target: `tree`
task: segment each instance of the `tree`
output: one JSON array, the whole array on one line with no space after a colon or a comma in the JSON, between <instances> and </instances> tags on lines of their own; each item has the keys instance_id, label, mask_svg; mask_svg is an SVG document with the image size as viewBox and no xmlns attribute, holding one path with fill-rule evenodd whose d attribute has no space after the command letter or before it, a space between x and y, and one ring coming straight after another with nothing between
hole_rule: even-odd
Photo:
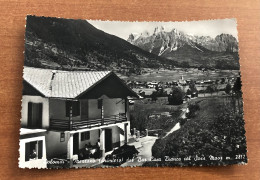
<instances>
[{"instance_id":1,"label":"tree","mask_svg":"<svg viewBox=\"0 0 260 180\"><path fill-rule=\"evenodd\" d=\"M196 116L196 112L200 110L200 108L199 104L195 103L197 104L189 104L188 107L189 111L190 112L186 113L186 117L189 119L192 118Z\"/></svg>"},{"instance_id":2,"label":"tree","mask_svg":"<svg viewBox=\"0 0 260 180\"><path fill-rule=\"evenodd\" d=\"M189 62L185 61L181 63L180 66L185 68L189 68L190 67Z\"/></svg>"},{"instance_id":3,"label":"tree","mask_svg":"<svg viewBox=\"0 0 260 180\"><path fill-rule=\"evenodd\" d=\"M151 100L156 102L157 100L157 92L155 91L153 91L151 95Z\"/></svg>"},{"instance_id":4,"label":"tree","mask_svg":"<svg viewBox=\"0 0 260 180\"><path fill-rule=\"evenodd\" d=\"M229 94L230 93L232 89L230 84L228 83L226 86L225 90L226 94Z\"/></svg>"},{"instance_id":5,"label":"tree","mask_svg":"<svg viewBox=\"0 0 260 180\"><path fill-rule=\"evenodd\" d=\"M180 87L173 87L171 92L168 97L168 100L169 104L174 105L179 105L183 103L183 101L184 93Z\"/></svg>"},{"instance_id":6,"label":"tree","mask_svg":"<svg viewBox=\"0 0 260 180\"><path fill-rule=\"evenodd\" d=\"M234 90L235 94L240 96L241 94L241 86L242 88L241 78L239 77L238 76L235 82L233 88L233 92Z\"/></svg>"},{"instance_id":7,"label":"tree","mask_svg":"<svg viewBox=\"0 0 260 180\"><path fill-rule=\"evenodd\" d=\"M241 111L241 109L239 109L243 106L240 104L240 99L242 95L242 93L241 89L242 85L241 78L239 77L237 77L235 84L234 82L233 90L236 96L237 101L238 105L238 109L240 113Z\"/></svg>"},{"instance_id":8,"label":"tree","mask_svg":"<svg viewBox=\"0 0 260 180\"><path fill-rule=\"evenodd\" d=\"M196 96L197 98L198 94L198 91L196 87L195 82L192 80L189 85L189 88L191 92L192 97ZM188 90L187 91L188 93ZM188 94L187 93L187 95L188 95Z\"/></svg>"},{"instance_id":9,"label":"tree","mask_svg":"<svg viewBox=\"0 0 260 180\"><path fill-rule=\"evenodd\" d=\"M206 92L211 93L211 95L212 97L212 93L217 91L217 89L215 85L211 85L207 87Z\"/></svg>"},{"instance_id":10,"label":"tree","mask_svg":"<svg viewBox=\"0 0 260 180\"><path fill-rule=\"evenodd\" d=\"M167 91L164 91L164 89L162 85L156 85L155 88L156 92L156 96L159 97L163 97L167 96Z\"/></svg>"},{"instance_id":11,"label":"tree","mask_svg":"<svg viewBox=\"0 0 260 180\"><path fill-rule=\"evenodd\" d=\"M190 89L188 87L186 94L187 95L191 95L192 93Z\"/></svg>"}]
</instances>

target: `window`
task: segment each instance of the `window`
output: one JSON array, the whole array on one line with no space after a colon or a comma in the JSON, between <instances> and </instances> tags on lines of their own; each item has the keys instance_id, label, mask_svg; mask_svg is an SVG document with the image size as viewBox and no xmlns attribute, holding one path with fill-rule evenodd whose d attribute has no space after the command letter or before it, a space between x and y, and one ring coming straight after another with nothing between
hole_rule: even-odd
<instances>
[{"instance_id":1,"label":"window","mask_svg":"<svg viewBox=\"0 0 260 180\"><path fill-rule=\"evenodd\" d=\"M81 115L80 114L80 102L78 101L66 101L66 117L69 117L70 115L70 109L72 106L72 115L73 117Z\"/></svg>"},{"instance_id":2,"label":"window","mask_svg":"<svg viewBox=\"0 0 260 180\"><path fill-rule=\"evenodd\" d=\"M88 131L86 132L82 132L81 135L81 141L89 140L90 138L90 132Z\"/></svg>"},{"instance_id":3,"label":"window","mask_svg":"<svg viewBox=\"0 0 260 180\"><path fill-rule=\"evenodd\" d=\"M65 133L61 133L60 136L60 142L64 142L65 140Z\"/></svg>"},{"instance_id":4,"label":"window","mask_svg":"<svg viewBox=\"0 0 260 180\"><path fill-rule=\"evenodd\" d=\"M35 141L26 143L25 146L25 161L35 160L38 159L42 159L43 153L43 141L41 140L39 141Z\"/></svg>"}]
</instances>

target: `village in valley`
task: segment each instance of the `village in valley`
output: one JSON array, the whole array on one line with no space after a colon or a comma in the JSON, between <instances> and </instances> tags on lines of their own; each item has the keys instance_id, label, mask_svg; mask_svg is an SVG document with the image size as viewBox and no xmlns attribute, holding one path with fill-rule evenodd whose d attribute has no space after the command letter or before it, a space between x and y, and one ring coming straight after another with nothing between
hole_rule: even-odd
<instances>
[{"instance_id":1,"label":"village in valley","mask_svg":"<svg viewBox=\"0 0 260 180\"><path fill-rule=\"evenodd\" d=\"M243 115L243 102L242 98L240 72L238 66L237 43L233 36L222 34L215 38L191 36L172 30L171 34L178 42L172 43L168 42L160 48L143 51L148 47L155 47L156 38L164 42L167 32L155 30L152 36L147 33L137 38L131 35L128 42L99 30L84 20L72 20L27 16L25 63L23 78L23 88L20 137L20 149L19 168L65 168L129 166L162 166L227 165L247 162L246 153L246 144ZM162 57L165 52L177 58L180 62ZM66 31L71 37L70 41L64 40L61 32ZM43 34L41 28L47 28L54 36ZM75 29L62 28L74 23ZM146 41L154 39L152 46ZM151 51L160 52L158 57ZM226 63L224 69L221 62Z\"/></svg>"}]
</instances>

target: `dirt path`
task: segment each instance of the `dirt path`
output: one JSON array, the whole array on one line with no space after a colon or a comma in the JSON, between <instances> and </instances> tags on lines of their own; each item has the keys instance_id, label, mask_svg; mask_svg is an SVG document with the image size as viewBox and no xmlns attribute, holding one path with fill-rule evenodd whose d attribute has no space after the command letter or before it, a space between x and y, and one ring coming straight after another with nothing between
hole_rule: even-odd
<instances>
[{"instance_id":1,"label":"dirt path","mask_svg":"<svg viewBox=\"0 0 260 180\"><path fill-rule=\"evenodd\" d=\"M166 137L170 134L174 132L175 131L179 130L181 127L179 122L177 123L176 124L169 132L168 131L164 137L162 137L162 139ZM179 118L183 118L182 119L186 118L186 114L188 107L187 109L187 105L186 105L182 108L182 112L179 117Z\"/></svg>"},{"instance_id":2,"label":"dirt path","mask_svg":"<svg viewBox=\"0 0 260 180\"><path fill-rule=\"evenodd\" d=\"M170 134L179 129L180 129L180 123L179 122L168 132L167 133L162 139L166 137Z\"/></svg>"}]
</instances>

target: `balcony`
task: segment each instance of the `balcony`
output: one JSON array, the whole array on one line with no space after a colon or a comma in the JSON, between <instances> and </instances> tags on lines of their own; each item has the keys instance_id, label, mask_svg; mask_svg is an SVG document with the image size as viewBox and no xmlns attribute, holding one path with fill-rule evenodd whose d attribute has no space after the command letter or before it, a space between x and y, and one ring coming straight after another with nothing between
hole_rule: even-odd
<instances>
[{"instance_id":1,"label":"balcony","mask_svg":"<svg viewBox=\"0 0 260 180\"><path fill-rule=\"evenodd\" d=\"M50 129L55 130L67 131L76 130L95 127L107 125L119 123L126 121L127 121L126 114L124 113L119 113L121 114L114 115L107 117L102 118L104 119L86 119L76 120L58 119L50 119Z\"/></svg>"}]
</instances>

